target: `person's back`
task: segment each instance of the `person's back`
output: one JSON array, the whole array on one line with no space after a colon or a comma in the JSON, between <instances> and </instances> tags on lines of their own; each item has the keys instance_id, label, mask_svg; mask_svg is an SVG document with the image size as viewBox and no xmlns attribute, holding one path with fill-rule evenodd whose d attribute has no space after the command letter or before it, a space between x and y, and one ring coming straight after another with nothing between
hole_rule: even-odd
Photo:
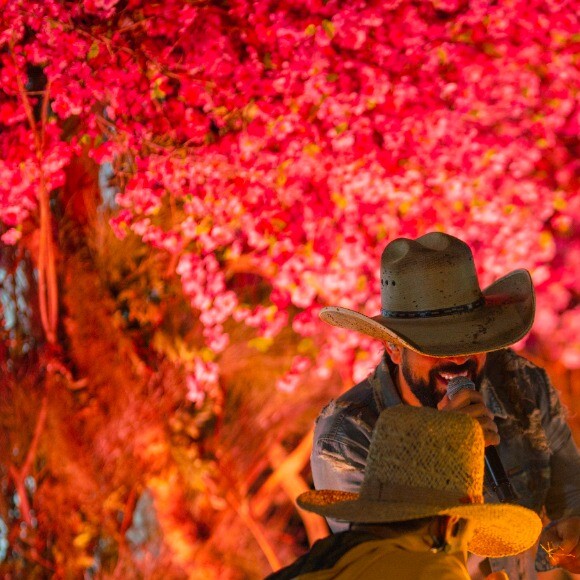
<instances>
[{"instance_id":1,"label":"person's back","mask_svg":"<svg viewBox=\"0 0 580 580\"><path fill-rule=\"evenodd\" d=\"M518 553L529 548L537 539L541 526L540 518L532 511L517 505L487 505L483 504L484 441L482 429L474 419L459 413L441 413L433 409L400 405L385 410L380 414L372 437L363 481L359 493L334 490L315 490L301 494L296 501L300 507L326 517L350 523L349 529L316 542L308 553L289 566L271 575L269 580L290 580L296 578L311 580L383 578L387 580L428 579L469 580L465 564L468 550L478 555L494 557Z\"/></svg>"},{"instance_id":2,"label":"person's back","mask_svg":"<svg viewBox=\"0 0 580 580\"><path fill-rule=\"evenodd\" d=\"M460 553L453 554L441 552L434 553L425 545L420 546L416 535L412 534L394 539L383 539L366 541L351 549L331 568L300 574L292 577L302 580L383 580L387 579L398 580L470 580Z\"/></svg>"}]
</instances>

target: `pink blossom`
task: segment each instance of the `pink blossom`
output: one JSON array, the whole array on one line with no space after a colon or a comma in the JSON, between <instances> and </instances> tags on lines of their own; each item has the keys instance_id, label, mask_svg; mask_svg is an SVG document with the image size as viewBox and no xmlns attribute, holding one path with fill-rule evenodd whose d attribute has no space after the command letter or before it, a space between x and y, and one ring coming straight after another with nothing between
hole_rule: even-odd
<instances>
[{"instance_id":1,"label":"pink blossom","mask_svg":"<svg viewBox=\"0 0 580 580\"><path fill-rule=\"evenodd\" d=\"M276 388L282 392L287 393L293 393L296 389L300 381L300 377L297 375L288 373L276 381Z\"/></svg>"},{"instance_id":2,"label":"pink blossom","mask_svg":"<svg viewBox=\"0 0 580 580\"><path fill-rule=\"evenodd\" d=\"M292 321L293 332L317 339L312 349L321 353L314 364L321 377L328 377L335 363L343 375L363 376L373 359L373 346L362 336L325 327L316 317L321 305L338 304L375 315L380 308L378 268L382 246L397 236L413 237L441 229L462 237L473 247L483 286L517 267L531 270L538 293L538 316L533 331L535 338L550 342L573 363L578 339L571 331L575 318L565 318L580 290L578 163L571 146L580 125L576 88L580 79L574 49L579 17L573 3L529 1L501 2L446 0L338 4L312 0L295 5L239 1L222 4L135 1L93 0L65 3L48 0L27 11L21 2L3 5L0 46L14 45L0 52L0 217L7 230L3 239L19 244L18 232L37 228L40 182L54 195L66 182L72 159L85 153L99 166L110 162L119 191L111 227L121 239L131 231L176 269L193 316L202 327L202 347L221 353L228 343L227 320L249 325L263 337L274 338ZM50 93L41 149L27 118L17 79L24 79L31 65L42 68ZM244 276L259 279L260 298L245 297ZM38 113L44 93L34 90L27 96ZM289 390L299 383L296 375L283 380Z\"/></svg>"},{"instance_id":3,"label":"pink blossom","mask_svg":"<svg viewBox=\"0 0 580 580\"><path fill-rule=\"evenodd\" d=\"M200 382L195 375L191 374L186 375L187 399L199 407L205 399L206 395Z\"/></svg>"},{"instance_id":4,"label":"pink blossom","mask_svg":"<svg viewBox=\"0 0 580 580\"><path fill-rule=\"evenodd\" d=\"M105 17L108 17L112 15L114 11L114 8L117 4L119 0L84 0L84 4L85 8L88 13L93 13L100 14Z\"/></svg>"},{"instance_id":5,"label":"pink blossom","mask_svg":"<svg viewBox=\"0 0 580 580\"><path fill-rule=\"evenodd\" d=\"M3 234L0 238L4 244L13 245L17 243L20 239L22 235L21 231L15 228L11 228Z\"/></svg>"}]
</instances>

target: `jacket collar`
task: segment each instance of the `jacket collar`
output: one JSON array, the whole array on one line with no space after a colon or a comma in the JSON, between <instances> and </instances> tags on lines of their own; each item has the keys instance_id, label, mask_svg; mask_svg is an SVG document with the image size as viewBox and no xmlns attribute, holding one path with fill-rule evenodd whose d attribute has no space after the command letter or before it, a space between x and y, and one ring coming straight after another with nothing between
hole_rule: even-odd
<instances>
[{"instance_id":1,"label":"jacket collar","mask_svg":"<svg viewBox=\"0 0 580 580\"><path fill-rule=\"evenodd\" d=\"M484 375L481 386L481 392L485 403L489 410L497 417L503 419L507 419L508 415L504 406L497 394L493 385L488 377Z\"/></svg>"},{"instance_id":2,"label":"jacket collar","mask_svg":"<svg viewBox=\"0 0 580 580\"><path fill-rule=\"evenodd\" d=\"M402 403L401 398L393 381L391 373L396 367L385 352L380 362L368 379L372 387L376 403L379 411Z\"/></svg>"}]
</instances>

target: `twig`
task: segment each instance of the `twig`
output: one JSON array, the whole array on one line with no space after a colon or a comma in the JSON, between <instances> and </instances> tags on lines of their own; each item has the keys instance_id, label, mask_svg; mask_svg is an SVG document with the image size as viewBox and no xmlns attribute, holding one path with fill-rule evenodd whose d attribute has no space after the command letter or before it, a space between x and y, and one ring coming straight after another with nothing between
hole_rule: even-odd
<instances>
[{"instance_id":1,"label":"twig","mask_svg":"<svg viewBox=\"0 0 580 580\"><path fill-rule=\"evenodd\" d=\"M310 489L300 474L308 460L312 444L313 431L311 429L291 454L287 455L281 445L277 444L272 446L268 454L268 458L274 471L262 486L256 495L252 506L254 511L259 517L264 514L271 502L275 488L279 486L283 489L289 499L293 504L298 495ZM328 535L328 526L322 517L298 508L298 513L302 519L310 544L319 539Z\"/></svg>"},{"instance_id":2,"label":"twig","mask_svg":"<svg viewBox=\"0 0 580 580\"><path fill-rule=\"evenodd\" d=\"M130 527L133 521L133 517L137 501L137 492L134 486L130 491L129 496L127 500L120 529L121 534L124 538L125 533Z\"/></svg>"},{"instance_id":3,"label":"twig","mask_svg":"<svg viewBox=\"0 0 580 580\"><path fill-rule=\"evenodd\" d=\"M252 534L265 556L273 571L281 568L281 564L260 526L251 516L246 502L241 502L236 499L233 493L228 492L225 498L229 505L233 508Z\"/></svg>"},{"instance_id":4,"label":"twig","mask_svg":"<svg viewBox=\"0 0 580 580\"><path fill-rule=\"evenodd\" d=\"M20 546L15 545L11 548L18 554L25 559L32 561L51 571L51 572L55 572L55 568L52 563L40 556L35 548L31 548L31 549L27 551L23 550Z\"/></svg>"},{"instance_id":5,"label":"twig","mask_svg":"<svg viewBox=\"0 0 580 580\"><path fill-rule=\"evenodd\" d=\"M44 394L38 416L32 440L25 460L19 470L14 465L10 465L9 470L10 475L13 480L20 502L20 510L23 520L28 526L32 526L32 521L30 505L26 491L25 485L25 481L29 474L35 457L41 435L46 422L48 403L48 397Z\"/></svg>"},{"instance_id":6,"label":"twig","mask_svg":"<svg viewBox=\"0 0 580 580\"><path fill-rule=\"evenodd\" d=\"M268 455L269 459L274 471L264 483L260 489L260 494L270 495L277 486L281 485L284 479L291 475L299 473L304 467L309 457L312 444L313 431L311 429L295 449L287 456L282 459L285 454L280 445L274 445L271 449Z\"/></svg>"},{"instance_id":7,"label":"twig","mask_svg":"<svg viewBox=\"0 0 580 580\"><path fill-rule=\"evenodd\" d=\"M20 471L27 476L29 473L32 466L32 463L35 457L40 438L46 422L48 406L48 396L44 394L42 401L33 437L27 455L26 459Z\"/></svg>"},{"instance_id":8,"label":"twig","mask_svg":"<svg viewBox=\"0 0 580 580\"><path fill-rule=\"evenodd\" d=\"M56 329L58 317L58 288L56 278L56 274L49 203L50 195L47 189L43 165L45 141L45 132L48 116L48 110L51 83L48 79L43 95L40 132L39 132L30 100L20 73L14 50L13 40L9 46L9 51L15 66L15 73L17 85L29 125L33 135L38 165L40 186L39 196L40 218L40 243L38 261L38 269L39 305L42 325L48 342L52 344L56 344Z\"/></svg>"}]
</instances>

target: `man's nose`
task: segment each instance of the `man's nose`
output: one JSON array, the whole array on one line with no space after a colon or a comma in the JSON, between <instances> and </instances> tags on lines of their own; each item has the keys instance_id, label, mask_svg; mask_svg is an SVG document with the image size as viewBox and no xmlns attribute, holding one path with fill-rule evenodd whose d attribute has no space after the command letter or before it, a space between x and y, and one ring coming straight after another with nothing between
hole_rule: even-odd
<instances>
[{"instance_id":1,"label":"man's nose","mask_svg":"<svg viewBox=\"0 0 580 580\"><path fill-rule=\"evenodd\" d=\"M471 359L471 358L472 357L463 355L464 356L445 357L445 361L447 361L457 365L461 365Z\"/></svg>"}]
</instances>

